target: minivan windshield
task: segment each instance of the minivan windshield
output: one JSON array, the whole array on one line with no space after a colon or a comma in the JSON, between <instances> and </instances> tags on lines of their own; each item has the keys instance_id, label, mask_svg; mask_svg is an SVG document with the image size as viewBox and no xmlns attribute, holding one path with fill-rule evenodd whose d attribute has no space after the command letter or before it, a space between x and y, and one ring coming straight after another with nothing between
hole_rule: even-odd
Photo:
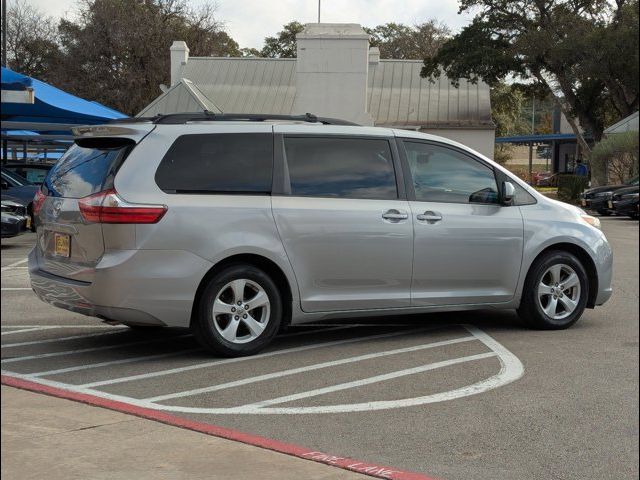
<instances>
[{"instance_id":1,"label":"minivan windshield","mask_svg":"<svg viewBox=\"0 0 640 480\"><path fill-rule=\"evenodd\" d=\"M112 187L114 176L134 144L133 140L120 138L95 138L77 140L74 144L51 170L43 184L43 192L50 196L72 198L82 198Z\"/></svg>"}]
</instances>

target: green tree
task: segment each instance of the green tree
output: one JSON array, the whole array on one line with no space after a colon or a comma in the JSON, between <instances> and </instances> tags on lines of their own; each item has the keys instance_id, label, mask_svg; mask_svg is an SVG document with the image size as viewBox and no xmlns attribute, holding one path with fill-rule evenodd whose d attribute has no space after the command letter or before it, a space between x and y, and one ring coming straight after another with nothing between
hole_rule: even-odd
<instances>
[{"instance_id":1,"label":"green tree","mask_svg":"<svg viewBox=\"0 0 640 480\"><path fill-rule=\"evenodd\" d=\"M495 136L498 137L518 135L530 133L531 127L524 114L524 106L526 102L526 97L523 91L516 86L507 84L503 82L497 82L491 89L490 93L492 112L492 118L496 126ZM496 143L494 149L494 160L503 165L512 157L513 145L502 143Z\"/></svg>"},{"instance_id":2,"label":"green tree","mask_svg":"<svg viewBox=\"0 0 640 480\"><path fill-rule=\"evenodd\" d=\"M85 98L98 101L130 115L137 113L159 94L159 84L168 83L169 71L169 48L173 40L180 39L186 41L193 56L240 56L238 44L225 33L220 23L216 19L214 6L206 4L197 11L189 7L186 0L81 0L74 20L62 20L59 25L60 41L63 54L52 75L55 84L61 88Z\"/></svg>"},{"instance_id":3,"label":"green tree","mask_svg":"<svg viewBox=\"0 0 640 480\"><path fill-rule=\"evenodd\" d=\"M576 121L598 141L602 136L606 120L613 109L619 119L638 109L638 0L619 0L613 5L605 0L461 0L460 12L477 11L473 22L446 42L435 55L425 58L422 75L433 79L443 73L453 79L467 78L473 81L482 80L492 85L511 77L529 84L528 88L536 92L538 98L553 96L560 106L571 124L585 153L589 155L590 149L579 129Z\"/></svg>"},{"instance_id":4,"label":"green tree","mask_svg":"<svg viewBox=\"0 0 640 480\"><path fill-rule=\"evenodd\" d=\"M594 146L591 158L592 176L596 184L617 183L621 183L628 180L633 177L638 175L639 149L639 141L638 132L630 131L608 136Z\"/></svg>"},{"instance_id":5,"label":"green tree","mask_svg":"<svg viewBox=\"0 0 640 480\"><path fill-rule=\"evenodd\" d=\"M371 46L377 46L380 50L381 58L400 59L422 59L433 56L451 35L449 28L435 20L430 20L412 27L403 24L389 23L371 28L364 28L371 37Z\"/></svg>"},{"instance_id":6,"label":"green tree","mask_svg":"<svg viewBox=\"0 0 640 480\"><path fill-rule=\"evenodd\" d=\"M278 32L277 36L265 38L265 44L260 53L262 57L277 58L295 58L297 54L297 50L296 35L301 32L305 28L302 24L296 21L292 21L284 26L282 31Z\"/></svg>"},{"instance_id":7,"label":"green tree","mask_svg":"<svg viewBox=\"0 0 640 480\"><path fill-rule=\"evenodd\" d=\"M39 10L22 0L18 0L7 9L7 66L16 71L45 81L49 80L49 74L53 64L59 59L60 53L57 41L58 36L56 24L52 18L45 15Z\"/></svg>"}]
</instances>

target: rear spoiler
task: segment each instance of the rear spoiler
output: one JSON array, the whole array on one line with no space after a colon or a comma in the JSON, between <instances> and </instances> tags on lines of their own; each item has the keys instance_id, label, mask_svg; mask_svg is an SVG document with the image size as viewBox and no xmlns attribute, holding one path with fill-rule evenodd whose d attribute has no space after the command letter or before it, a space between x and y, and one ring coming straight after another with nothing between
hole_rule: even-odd
<instances>
[{"instance_id":1,"label":"rear spoiler","mask_svg":"<svg viewBox=\"0 0 640 480\"><path fill-rule=\"evenodd\" d=\"M121 125L96 125L78 126L71 129L75 138L117 137L128 138L133 140L137 143L143 139L147 135L157 127L153 124L149 123L139 123L141 124Z\"/></svg>"}]
</instances>

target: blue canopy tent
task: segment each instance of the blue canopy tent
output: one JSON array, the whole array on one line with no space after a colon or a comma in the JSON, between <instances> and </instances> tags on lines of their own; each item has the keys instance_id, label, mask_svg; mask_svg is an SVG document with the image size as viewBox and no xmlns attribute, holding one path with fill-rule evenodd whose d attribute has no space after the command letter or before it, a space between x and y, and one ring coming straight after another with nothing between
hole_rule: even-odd
<instances>
[{"instance_id":1,"label":"blue canopy tent","mask_svg":"<svg viewBox=\"0 0 640 480\"><path fill-rule=\"evenodd\" d=\"M3 150L3 160L6 159L7 146L9 141L22 143L23 149L23 156L26 157L26 144L51 147L65 148L72 139L71 128L78 125L101 124L113 119L126 118L126 115L98 103L77 97L36 79L2 67L1 78L2 97L1 114L1 123ZM16 130L34 132L36 135L15 135Z\"/></svg>"}]
</instances>

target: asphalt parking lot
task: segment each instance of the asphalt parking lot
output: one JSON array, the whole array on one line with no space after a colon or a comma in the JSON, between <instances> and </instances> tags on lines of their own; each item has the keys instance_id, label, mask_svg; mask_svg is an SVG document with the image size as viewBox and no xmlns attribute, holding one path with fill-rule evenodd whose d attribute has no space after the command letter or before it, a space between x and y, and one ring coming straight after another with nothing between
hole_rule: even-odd
<instances>
[{"instance_id":1,"label":"asphalt parking lot","mask_svg":"<svg viewBox=\"0 0 640 480\"><path fill-rule=\"evenodd\" d=\"M581 321L571 329L554 333L525 330L512 312L485 311L459 314L427 315L319 323L291 328L261 355L239 359L215 359L203 352L186 330L173 329L145 332L104 325L98 320L56 309L41 302L30 292L25 257L33 241L32 234L2 241L2 374L87 393L296 444L316 450L428 474L443 479L633 479L638 478L638 222L616 217L602 219L604 231L615 249L614 297L603 307L587 311Z\"/></svg>"}]
</instances>

